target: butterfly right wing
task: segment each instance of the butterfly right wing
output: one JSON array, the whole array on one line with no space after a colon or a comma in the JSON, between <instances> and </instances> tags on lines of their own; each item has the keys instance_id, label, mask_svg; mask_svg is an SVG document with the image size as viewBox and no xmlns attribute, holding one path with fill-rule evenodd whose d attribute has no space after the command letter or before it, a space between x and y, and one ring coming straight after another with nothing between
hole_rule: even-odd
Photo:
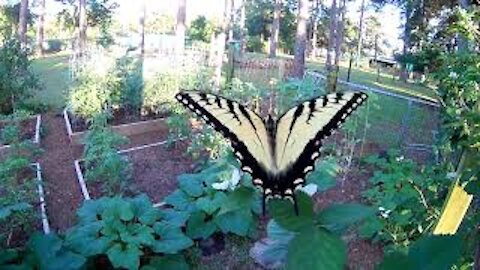
<instances>
[{"instance_id":1,"label":"butterfly right wing","mask_svg":"<svg viewBox=\"0 0 480 270\"><path fill-rule=\"evenodd\" d=\"M230 100L217 95L198 92L186 92L182 91L176 95L176 99L230 141L236 157L240 161L242 170L251 174L254 185L259 187L264 188L263 184L269 177L268 172L274 164L272 156L271 138L262 118L239 103Z\"/></svg>"}]
</instances>

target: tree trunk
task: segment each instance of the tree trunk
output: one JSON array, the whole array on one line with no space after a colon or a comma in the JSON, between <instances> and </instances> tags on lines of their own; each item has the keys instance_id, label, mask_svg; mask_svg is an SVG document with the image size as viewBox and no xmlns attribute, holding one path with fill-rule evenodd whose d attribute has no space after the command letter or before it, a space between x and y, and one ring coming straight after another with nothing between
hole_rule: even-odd
<instances>
[{"instance_id":1,"label":"tree trunk","mask_svg":"<svg viewBox=\"0 0 480 270\"><path fill-rule=\"evenodd\" d=\"M464 51L468 50L468 40L463 37L464 36L459 35L457 39L458 46L458 50L461 52L466 52ZM469 0L458 0L458 4L460 8L465 10L469 8Z\"/></svg>"},{"instance_id":2,"label":"tree trunk","mask_svg":"<svg viewBox=\"0 0 480 270\"><path fill-rule=\"evenodd\" d=\"M269 56L270 58L274 58L276 57L277 45L279 37L280 14L281 12L282 4L281 0L275 0L274 7L274 16L272 25L272 29L270 39L270 49Z\"/></svg>"},{"instance_id":3,"label":"tree trunk","mask_svg":"<svg viewBox=\"0 0 480 270\"><path fill-rule=\"evenodd\" d=\"M85 53L87 42L87 23L86 4L86 0L79 0L79 44L78 42L79 48L79 54L82 55Z\"/></svg>"},{"instance_id":4,"label":"tree trunk","mask_svg":"<svg viewBox=\"0 0 480 270\"><path fill-rule=\"evenodd\" d=\"M234 41L234 35L233 31L235 19L235 0L231 0L230 3L230 5L228 17L228 43L229 43Z\"/></svg>"},{"instance_id":5,"label":"tree trunk","mask_svg":"<svg viewBox=\"0 0 480 270\"><path fill-rule=\"evenodd\" d=\"M309 6L309 0L299 0L299 3L297 19L297 25L295 46L294 53L295 53L294 57L294 61L293 72L292 76L298 78L303 78L305 66L305 54L307 38L307 28L306 26L308 18Z\"/></svg>"},{"instance_id":6,"label":"tree trunk","mask_svg":"<svg viewBox=\"0 0 480 270\"><path fill-rule=\"evenodd\" d=\"M335 58L334 63L337 71L339 66L342 55L342 47L344 36L345 17L346 7L346 0L343 0L339 11L338 12L337 16L338 20L337 23L337 33L335 37Z\"/></svg>"},{"instance_id":7,"label":"tree trunk","mask_svg":"<svg viewBox=\"0 0 480 270\"><path fill-rule=\"evenodd\" d=\"M315 0L314 15L313 13L312 22L312 40L311 42L312 46L312 50L311 57L315 57L316 55L317 46L318 38L318 12L320 4L320 0Z\"/></svg>"},{"instance_id":8,"label":"tree trunk","mask_svg":"<svg viewBox=\"0 0 480 270\"><path fill-rule=\"evenodd\" d=\"M332 0L330 12L329 38L328 42L327 53L326 65L325 66L327 74L327 92L331 93L335 91L335 83L336 79L334 78L335 72L335 68L333 63L335 48L334 50L336 39L338 23L337 10L337 0Z\"/></svg>"},{"instance_id":9,"label":"tree trunk","mask_svg":"<svg viewBox=\"0 0 480 270\"><path fill-rule=\"evenodd\" d=\"M26 47L27 43L27 39L26 32L27 34L28 14L28 0L21 0L20 4L19 19L18 34L20 42L22 46L22 47Z\"/></svg>"},{"instance_id":10,"label":"tree trunk","mask_svg":"<svg viewBox=\"0 0 480 270\"><path fill-rule=\"evenodd\" d=\"M139 23L140 31L140 43L139 47L140 47L141 58L143 59L145 54L145 30L146 10L146 0L143 0L142 3L142 7L141 7Z\"/></svg>"},{"instance_id":11,"label":"tree trunk","mask_svg":"<svg viewBox=\"0 0 480 270\"><path fill-rule=\"evenodd\" d=\"M186 0L178 0L177 14L176 23L176 36L177 42L176 47L177 55L179 55L183 53L185 44L185 36L186 28L185 24L186 18Z\"/></svg>"},{"instance_id":12,"label":"tree trunk","mask_svg":"<svg viewBox=\"0 0 480 270\"><path fill-rule=\"evenodd\" d=\"M239 22L240 32L241 53L243 54L245 52L246 48L246 35L247 37L246 28L246 12L245 10L246 0L241 0L240 11L240 18Z\"/></svg>"},{"instance_id":13,"label":"tree trunk","mask_svg":"<svg viewBox=\"0 0 480 270\"><path fill-rule=\"evenodd\" d=\"M363 30L365 7L365 0L362 0L360 13L359 24L359 28L357 40L356 56L355 61L355 66L358 67L361 59L363 38Z\"/></svg>"},{"instance_id":14,"label":"tree trunk","mask_svg":"<svg viewBox=\"0 0 480 270\"><path fill-rule=\"evenodd\" d=\"M45 6L46 0L40 0L40 11L38 20L37 31L37 53L39 56L43 56L44 52L43 41L44 43L44 32L45 12Z\"/></svg>"},{"instance_id":15,"label":"tree trunk","mask_svg":"<svg viewBox=\"0 0 480 270\"><path fill-rule=\"evenodd\" d=\"M225 47L226 33L228 25L231 0L224 0L224 13L222 17L220 25L221 25L221 30L217 38L217 52L215 64L214 80L213 91L217 93L220 89L221 77L223 61L224 51L225 53Z\"/></svg>"},{"instance_id":16,"label":"tree trunk","mask_svg":"<svg viewBox=\"0 0 480 270\"><path fill-rule=\"evenodd\" d=\"M403 55L405 56L410 52L411 42L410 35L411 37L411 18L413 11L412 3L411 2L407 2L406 7L406 11L405 13L406 17L404 33L403 40L404 44L403 45ZM402 67L402 71L400 75L400 79L405 82L407 82L408 76L408 71L406 65L406 63L403 63Z\"/></svg>"}]
</instances>

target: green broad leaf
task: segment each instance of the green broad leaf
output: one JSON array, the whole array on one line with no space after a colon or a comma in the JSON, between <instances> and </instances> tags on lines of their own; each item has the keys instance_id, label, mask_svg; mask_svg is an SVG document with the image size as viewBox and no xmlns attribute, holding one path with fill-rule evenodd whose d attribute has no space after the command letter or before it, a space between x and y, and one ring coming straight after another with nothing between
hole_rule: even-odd
<instances>
[{"instance_id":1,"label":"green broad leaf","mask_svg":"<svg viewBox=\"0 0 480 270\"><path fill-rule=\"evenodd\" d=\"M165 270L186 270L190 269L183 255L175 254L177 255L167 255L160 257L154 257L150 262L148 265L142 267L141 270L156 270L160 269Z\"/></svg>"},{"instance_id":2,"label":"green broad leaf","mask_svg":"<svg viewBox=\"0 0 480 270\"><path fill-rule=\"evenodd\" d=\"M113 217L114 219L119 218L123 221L129 221L133 219L134 217L134 212L133 205L128 201L118 197L114 197L116 198L112 198L112 205L103 211L102 217L106 219L111 218Z\"/></svg>"},{"instance_id":3,"label":"green broad leaf","mask_svg":"<svg viewBox=\"0 0 480 270\"><path fill-rule=\"evenodd\" d=\"M212 214L219 209L225 202L226 204L227 195L224 194L226 193L220 192L215 192L213 198L206 197L202 197L195 201L196 207L201 210L211 215Z\"/></svg>"},{"instance_id":4,"label":"green broad leaf","mask_svg":"<svg viewBox=\"0 0 480 270\"><path fill-rule=\"evenodd\" d=\"M317 214L316 219L319 225L321 225L331 231L342 232L350 226L355 224L365 219L370 217L374 217L375 213L376 213L375 208L359 204L334 204L327 207Z\"/></svg>"},{"instance_id":5,"label":"green broad leaf","mask_svg":"<svg viewBox=\"0 0 480 270\"><path fill-rule=\"evenodd\" d=\"M224 233L233 233L240 236L247 236L248 233L252 225L254 225L254 219L252 213L248 210L244 210L242 211L228 212L224 214L215 217L214 221L222 231Z\"/></svg>"},{"instance_id":6,"label":"green broad leaf","mask_svg":"<svg viewBox=\"0 0 480 270\"><path fill-rule=\"evenodd\" d=\"M271 263L277 262L282 265L287 261L288 248L290 241L295 237L295 233L289 231L283 228L279 225L273 220L270 220L267 226L267 230L268 240L261 242L262 248L262 252L258 254L260 261Z\"/></svg>"},{"instance_id":7,"label":"green broad leaf","mask_svg":"<svg viewBox=\"0 0 480 270\"><path fill-rule=\"evenodd\" d=\"M146 246L152 245L155 241L154 234L154 230L150 227L146 225L137 223L130 225L128 230L124 233L128 237L122 237L123 242L132 243L138 245L148 245Z\"/></svg>"},{"instance_id":8,"label":"green broad leaf","mask_svg":"<svg viewBox=\"0 0 480 270\"><path fill-rule=\"evenodd\" d=\"M217 228L216 224L212 221L205 221L206 217L205 213L198 211L200 212L195 212L192 214L187 222L186 234L193 239L205 239L211 236L217 229Z\"/></svg>"},{"instance_id":9,"label":"green broad leaf","mask_svg":"<svg viewBox=\"0 0 480 270\"><path fill-rule=\"evenodd\" d=\"M178 177L179 187L179 188L190 196L193 197L199 197L203 194L204 190L204 188L202 182L197 179L189 174L183 174Z\"/></svg>"},{"instance_id":10,"label":"green broad leaf","mask_svg":"<svg viewBox=\"0 0 480 270\"><path fill-rule=\"evenodd\" d=\"M106 253L110 261L115 268L138 269L140 264L140 257L143 253L136 247L132 245L127 245L124 247L122 247L122 244L115 244Z\"/></svg>"},{"instance_id":11,"label":"green broad leaf","mask_svg":"<svg viewBox=\"0 0 480 270\"><path fill-rule=\"evenodd\" d=\"M87 257L105 253L110 244L113 239L109 237L103 236L98 236L102 226L101 222L97 221L86 225L74 227L74 228L67 232L65 239L65 244L73 250Z\"/></svg>"},{"instance_id":12,"label":"green broad leaf","mask_svg":"<svg viewBox=\"0 0 480 270\"><path fill-rule=\"evenodd\" d=\"M409 256L415 262L417 270L437 270L448 269L460 259L462 247L462 240L460 236L456 235L452 236L430 236L422 238L413 244L409 251Z\"/></svg>"},{"instance_id":13,"label":"green broad leaf","mask_svg":"<svg viewBox=\"0 0 480 270\"><path fill-rule=\"evenodd\" d=\"M98 220L98 218L102 213L107 206L110 201L110 198L103 197L97 200L89 200L84 202L81 208L77 210L77 214L78 218L80 224L93 222Z\"/></svg>"},{"instance_id":14,"label":"green broad leaf","mask_svg":"<svg viewBox=\"0 0 480 270\"><path fill-rule=\"evenodd\" d=\"M316 164L314 171L307 176L306 181L308 183L312 183L318 185L318 191L325 191L335 186L336 184L336 177L340 170L341 169L336 159L332 158L328 158L320 161Z\"/></svg>"},{"instance_id":15,"label":"green broad leaf","mask_svg":"<svg viewBox=\"0 0 480 270\"><path fill-rule=\"evenodd\" d=\"M323 229L310 228L301 231L300 233L293 238L288 247L287 264L286 270L309 270L313 269L318 270L343 270L345 266L347 257L347 251L345 243L337 236Z\"/></svg>"},{"instance_id":16,"label":"green broad leaf","mask_svg":"<svg viewBox=\"0 0 480 270\"><path fill-rule=\"evenodd\" d=\"M26 203L19 203L11 205L5 207L1 207L0 210L0 220L6 219L7 218L12 214L15 212L19 212L27 210L32 208L32 206L30 204Z\"/></svg>"},{"instance_id":17,"label":"green broad leaf","mask_svg":"<svg viewBox=\"0 0 480 270\"><path fill-rule=\"evenodd\" d=\"M299 213L296 215L293 204L289 201L276 199L270 201L268 205L269 207L269 211L276 222L281 226L286 229L291 231L298 232L306 228L310 228L314 226L313 218L314 216L313 205L313 201L306 193L299 191L301 192L296 192L296 198L298 205Z\"/></svg>"},{"instance_id":18,"label":"green broad leaf","mask_svg":"<svg viewBox=\"0 0 480 270\"><path fill-rule=\"evenodd\" d=\"M160 217L160 213L159 209L155 208L152 204L149 198L144 194L141 195L136 197L130 200L133 206L133 210L135 214L136 217L138 217L139 221L144 224L149 225L153 225Z\"/></svg>"},{"instance_id":19,"label":"green broad leaf","mask_svg":"<svg viewBox=\"0 0 480 270\"><path fill-rule=\"evenodd\" d=\"M193 245L193 241L184 234L179 227L173 226L167 223L163 222L159 222L154 225L154 229L156 233L160 236L160 239L154 243L153 248L154 251L160 253L173 254L177 253L182 250L186 249Z\"/></svg>"},{"instance_id":20,"label":"green broad leaf","mask_svg":"<svg viewBox=\"0 0 480 270\"><path fill-rule=\"evenodd\" d=\"M255 190L252 188L242 186L237 188L229 194L227 198L222 205L221 210L219 214L224 214L232 211L243 210L251 210L252 204L255 199Z\"/></svg>"},{"instance_id":21,"label":"green broad leaf","mask_svg":"<svg viewBox=\"0 0 480 270\"><path fill-rule=\"evenodd\" d=\"M190 216L190 213L183 211L178 211L174 209L164 209L166 210L161 210L161 216L164 221L174 226L176 226L180 227L184 226L186 222Z\"/></svg>"},{"instance_id":22,"label":"green broad leaf","mask_svg":"<svg viewBox=\"0 0 480 270\"><path fill-rule=\"evenodd\" d=\"M416 270L415 265L413 261L405 254L398 252L392 252L394 253L387 254L383 260L376 268L378 270L405 270L407 269L412 270Z\"/></svg>"},{"instance_id":23,"label":"green broad leaf","mask_svg":"<svg viewBox=\"0 0 480 270\"><path fill-rule=\"evenodd\" d=\"M173 209L184 211L190 210L192 202L186 193L179 189L177 189L165 198L165 202L169 205L173 206L175 208Z\"/></svg>"},{"instance_id":24,"label":"green broad leaf","mask_svg":"<svg viewBox=\"0 0 480 270\"><path fill-rule=\"evenodd\" d=\"M7 265L5 264L12 263L18 259L20 255L18 251L13 249L8 249L6 250L0 250L0 266Z\"/></svg>"},{"instance_id":25,"label":"green broad leaf","mask_svg":"<svg viewBox=\"0 0 480 270\"><path fill-rule=\"evenodd\" d=\"M379 219L375 217L371 217L373 218L368 218L362 223L358 229L359 235L364 238L371 238L379 232L381 232L384 228L384 223Z\"/></svg>"}]
</instances>

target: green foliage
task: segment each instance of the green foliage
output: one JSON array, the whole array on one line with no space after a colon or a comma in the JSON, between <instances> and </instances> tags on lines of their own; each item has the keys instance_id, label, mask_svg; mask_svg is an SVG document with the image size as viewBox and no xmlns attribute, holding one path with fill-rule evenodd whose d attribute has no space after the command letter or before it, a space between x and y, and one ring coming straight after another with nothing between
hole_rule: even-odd
<instances>
[{"instance_id":1,"label":"green foliage","mask_svg":"<svg viewBox=\"0 0 480 270\"><path fill-rule=\"evenodd\" d=\"M260 199L257 193L251 185L248 179L238 179L234 182L241 182L234 187L228 185L218 184L226 181L230 181L234 178L240 178L238 170L225 160L220 160L198 173L181 175L178 179L179 183L179 189L175 191L165 199L166 203L171 205L176 211L187 214L186 228L186 232L188 236L194 239L206 239L216 232L231 233L241 236L245 236L250 235L255 232L257 216L260 210Z\"/></svg>"},{"instance_id":2,"label":"green foliage","mask_svg":"<svg viewBox=\"0 0 480 270\"><path fill-rule=\"evenodd\" d=\"M62 239L52 233L47 235L35 233L30 238L25 248L25 250L20 252L12 249L0 251L0 268L5 269L35 269L46 270L81 269L87 260L82 256L66 249Z\"/></svg>"},{"instance_id":3,"label":"green foliage","mask_svg":"<svg viewBox=\"0 0 480 270\"><path fill-rule=\"evenodd\" d=\"M260 37L256 36L248 36L247 39L246 47L247 51L252 52L256 52L263 53L265 48L264 49L265 45L264 42Z\"/></svg>"},{"instance_id":4,"label":"green foliage","mask_svg":"<svg viewBox=\"0 0 480 270\"><path fill-rule=\"evenodd\" d=\"M104 198L94 201L86 201L77 213L79 222L76 226L69 230L66 236L66 243L68 247L84 256L89 257L102 254L107 255L114 268L139 269L141 256L149 251L166 254L175 254L191 246L194 242L182 232L180 224L168 222L161 210L154 208L145 194L134 198L124 199L118 197L110 198ZM151 261L154 266L165 259Z\"/></svg>"},{"instance_id":5,"label":"green foliage","mask_svg":"<svg viewBox=\"0 0 480 270\"><path fill-rule=\"evenodd\" d=\"M363 236L383 241L388 245L392 245L396 248L404 248L423 234L429 231L436 222L450 181L446 176L446 171L439 167L419 168L413 161L405 159L396 152L390 152L388 158L380 158L376 156L371 156L366 159L367 164L371 164L376 171L369 181L373 187L364 192L365 198L380 211L380 215L370 219L364 223L360 231Z\"/></svg>"},{"instance_id":6,"label":"green foliage","mask_svg":"<svg viewBox=\"0 0 480 270\"><path fill-rule=\"evenodd\" d=\"M9 153L7 157L0 163L0 195L0 227L0 236L1 242L0 247L9 247L10 243L9 234L19 235L32 231L35 224L36 218L35 209L31 206L37 200L35 172L30 163L36 152L31 143L27 141L25 142L21 141L19 137L19 129L18 122L14 122L14 125L6 126L2 131L2 141L10 144Z\"/></svg>"},{"instance_id":7,"label":"green foliage","mask_svg":"<svg viewBox=\"0 0 480 270\"><path fill-rule=\"evenodd\" d=\"M110 195L117 194L125 189L127 180L129 179L130 171L130 166L127 160L118 153L118 149L119 145L126 143L127 139L112 131L107 125L106 115L98 115L94 120L85 138L85 145L83 157L84 163L84 167L86 171L86 180L91 181L101 182L105 193Z\"/></svg>"},{"instance_id":8,"label":"green foliage","mask_svg":"<svg viewBox=\"0 0 480 270\"><path fill-rule=\"evenodd\" d=\"M190 269L188 265L183 256L176 254L178 255L170 255L159 257L154 257L150 262L148 265L142 267L141 270L155 270L159 269L166 270L186 270Z\"/></svg>"},{"instance_id":9,"label":"green foliage","mask_svg":"<svg viewBox=\"0 0 480 270\"><path fill-rule=\"evenodd\" d=\"M31 62L28 58L28 52L22 48L18 39L12 37L4 40L0 48L0 114L9 114L13 112L27 100L28 98L32 96L34 90L40 89L40 85L38 79L31 70Z\"/></svg>"},{"instance_id":10,"label":"green foliage","mask_svg":"<svg viewBox=\"0 0 480 270\"><path fill-rule=\"evenodd\" d=\"M130 57L123 57L116 60L116 63L114 69L115 75L118 79L118 83L115 88L112 98L114 104L119 104L117 105L128 111L135 112L139 112L143 101L142 93L144 89L144 85L142 63L141 59Z\"/></svg>"},{"instance_id":11,"label":"green foliage","mask_svg":"<svg viewBox=\"0 0 480 270\"><path fill-rule=\"evenodd\" d=\"M193 20L190 24L190 26L187 31L187 34L190 39L194 40L202 41L208 43L210 42L211 35L215 33L215 29L216 27L213 22L209 21L205 16L199 16Z\"/></svg>"}]
</instances>

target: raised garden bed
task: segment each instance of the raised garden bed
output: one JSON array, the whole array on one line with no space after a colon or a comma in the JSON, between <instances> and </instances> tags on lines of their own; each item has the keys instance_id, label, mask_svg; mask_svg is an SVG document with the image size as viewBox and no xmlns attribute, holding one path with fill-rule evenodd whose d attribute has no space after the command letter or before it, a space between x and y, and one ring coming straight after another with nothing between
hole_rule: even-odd
<instances>
[{"instance_id":1,"label":"raised garden bed","mask_svg":"<svg viewBox=\"0 0 480 270\"><path fill-rule=\"evenodd\" d=\"M131 182L127 185L133 186L133 190L126 192L136 193L146 193L156 206L162 206L164 198L177 188L177 176L193 171L194 165L194 161L186 155L187 143L182 141L178 142L171 148L165 148L166 141L142 146L119 151L119 153L126 157L132 165L132 177ZM84 174L83 160L76 160L74 164L78 180L82 194L85 200L96 199L103 196L102 187L101 183L97 182L88 182ZM135 194L125 194L129 196Z\"/></svg>"},{"instance_id":2,"label":"raised garden bed","mask_svg":"<svg viewBox=\"0 0 480 270\"><path fill-rule=\"evenodd\" d=\"M35 144L40 144L40 137L41 119L42 121L41 115L35 115L20 122L20 138L24 140L29 140L33 142ZM10 148L11 146L7 144L1 144L0 142L0 151ZM7 121L4 121L0 122L0 130L4 130L2 129L10 123Z\"/></svg>"},{"instance_id":3,"label":"raised garden bed","mask_svg":"<svg viewBox=\"0 0 480 270\"><path fill-rule=\"evenodd\" d=\"M153 116L136 116L136 117L119 114L111 121L112 129L116 132L127 137L152 132L167 132L168 130L164 117L159 116L156 118ZM87 131L88 125L84 119L75 117L72 113L65 109L63 113L68 136L69 136L71 143L76 144L83 144L83 139Z\"/></svg>"},{"instance_id":4,"label":"raised garden bed","mask_svg":"<svg viewBox=\"0 0 480 270\"><path fill-rule=\"evenodd\" d=\"M32 163L31 166L33 170L29 170L25 171L25 175L32 174L30 179L34 179L35 183L32 187L34 187L38 196L38 200L26 202L33 206L34 212L38 213L38 216L30 220L34 223L32 224L26 224L26 226L31 226L35 230L41 230L45 234L50 234L50 227L46 207L45 193L44 192L42 178L41 167L39 163ZM23 230L18 230L14 231L11 231L8 237L8 244L12 247L22 246L26 242L28 237L28 233ZM28 220L25 222L29 222Z\"/></svg>"}]
</instances>

